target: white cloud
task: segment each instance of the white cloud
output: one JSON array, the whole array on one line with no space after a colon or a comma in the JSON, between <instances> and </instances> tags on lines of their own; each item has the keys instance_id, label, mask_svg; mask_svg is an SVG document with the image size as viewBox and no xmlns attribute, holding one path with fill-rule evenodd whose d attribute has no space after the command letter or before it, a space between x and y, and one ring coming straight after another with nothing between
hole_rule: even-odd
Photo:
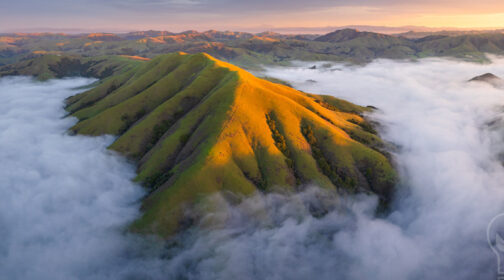
<instances>
[{"instance_id":1,"label":"white cloud","mask_svg":"<svg viewBox=\"0 0 504 280\"><path fill-rule=\"evenodd\" d=\"M71 88L89 83L90 79L72 79L39 83L26 78L2 78L0 82L0 274L2 279L117 279L136 271L139 263L127 257L133 246L141 245L122 234L125 226L138 215L138 203L143 194L141 188L130 181L134 174L134 167L128 164L121 158L105 150L112 137L99 137L95 138L66 135L66 131L76 120L68 118L64 119L63 99L77 91Z\"/></svg>"}]
</instances>

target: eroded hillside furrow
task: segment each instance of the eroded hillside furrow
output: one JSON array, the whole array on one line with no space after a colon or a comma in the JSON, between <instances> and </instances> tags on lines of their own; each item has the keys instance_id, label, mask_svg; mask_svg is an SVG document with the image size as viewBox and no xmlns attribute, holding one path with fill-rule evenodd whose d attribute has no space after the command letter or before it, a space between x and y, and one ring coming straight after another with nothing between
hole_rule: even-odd
<instances>
[{"instance_id":1,"label":"eroded hillside furrow","mask_svg":"<svg viewBox=\"0 0 504 280\"><path fill-rule=\"evenodd\" d=\"M351 192L355 192L357 187L357 183L353 177L348 173L348 170L343 169L336 166L327 158L323 151L323 149L317 140L311 125L304 123L301 127L301 131L307 142L309 143L312 155L316 162L318 167L323 174L328 178L329 178L333 185L340 189L344 189Z\"/></svg>"},{"instance_id":2,"label":"eroded hillside furrow","mask_svg":"<svg viewBox=\"0 0 504 280\"><path fill-rule=\"evenodd\" d=\"M154 82L151 86L147 87L144 91L117 106L122 106L126 107L115 111L125 111L133 107L137 104L144 104L134 116L134 118L126 119L118 134L122 134L138 122L140 122L151 112L166 101L171 99L178 95L184 96L178 105L182 108L174 113L174 122L188 111L195 103L199 102L198 98L189 96L185 96L185 89L192 85L198 75L205 69L206 65L204 65L196 69L185 69L181 66L168 74L168 75L159 81ZM184 73L189 71L194 71L194 73L186 77ZM150 89L153 85L157 88ZM164 125L171 124L165 122ZM146 147L150 149L147 143ZM178 73L179 69L182 73ZM128 106L131 102L132 106ZM127 113L124 114L128 117ZM158 132L160 128L158 127Z\"/></svg>"},{"instance_id":3,"label":"eroded hillside furrow","mask_svg":"<svg viewBox=\"0 0 504 280\"><path fill-rule=\"evenodd\" d=\"M194 111L199 104L206 98L222 86L222 82L229 73L223 71L217 75L210 65L210 68L201 72L201 75L194 79L192 83L169 99L162 103L153 110L144 118L133 126L114 143L111 148L126 154L130 157L137 158L141 158L146 154L165 136L170 135L170 129L175 125L190 112ZM203 115L196 119L202 119ZM215 74L210 77L210 73Z\"/></svg>"},{"instance_id":4,"label":"eroded hillside furrow","mask_svg":"<svg viewBox=\"0 0 504 280\"><path fill-rule=\"evenodd\" d=\"M185 80L188 79L195 69L186 69L191 68L190 64L181 64L184 60L180 58L171 60L169 56L165 58L167 65L157 63L154 68L144 72L144 74L137 77L133 76L126 84L105 97L93 106L83 109L73 114L80 119L88 119L100 115L104 119L104 113L109 115L113 120L115 115L131 114L131 109L140 106L146 107L146 110L151 110L159 102L159 98L175 93L182 87ZM105 131L97 131L98 134L105 133L112 134L116 134L120 124L116 122L109 121ZM80 133L88 134L85 130ZM177 68L181 72L186 73L178 73ZM183 67L183 69L178 68Z\"/></svg>"},{"instance_id":5,"label":"eroded hillside furrow","mask_svg":"<svg viewBox=\"0 0 504 280\"><path fill-rule=\"evenodd\" d=\"M285 162L290 170L295 181L290 183L293 185L299 185L304 182L304 181L299 173L296 169L290 150L285 139L284 135L280 132L281 128L280 128L273 112L269 112L271 113L266 114L266 120L271 132L271 134L276 146L282 153L285 157Z\"/></svg>"},{"instance_id":6,"label":"eroded hillside furrow","mask_svg":"<svg viewBox=\"0 0 504 280\"><path fill-rule=\"evenodd\" d=\"M66 110L73 114L74 113L82 109L92 106L124 85L132 78L135 72L136 68L135 68L126 72L112 77L103 81L102 85L94 88L88 91L70 97L66 99Z\"/></svg>"},{"instance_id":7,"label":"eroded hillside furrow","mask_svg":"<svg viewBox=\"0 0 504 280\"><path fill-rule=\"evenodd\" d=\"M225 83L229 74L223 74L224 78L217 77L219 78L209 82L209 87L201 87L201 84L195 85L196 90L190 87L192 84L187 86L187 90L182 91L176 94L183 97L179 103L179 108L183 108L177 111L167 119L163 116L161 116L162 120L155 124L152 132L152 136L146 146L145 144L145 150L143 154L147 153L169 130L174 125L189 112L193 110L197 106L207 98L208 98ZM167 112L166 107L160 110L160 112ZM210 86L211 90L207 90Z\"/></svg>"},{"instance_id":8,"label":"eroded hillside furrow","mask_svg":"<svg viewBox=\"0 0 504 280\"><path fill-rule=\"evenodd\" d=\"M162 134L159 132L161 135L154 145L153 144L147 152L141 157L138 170L143 175L136 178L143 183L142 184L148 188L150 192L154 191L170 179L171 179L175 172L173 170L176 165L183 164L184 159L190 161L190 157L193 153L200 143L192 143L191 148L186 148L190 139L205 118L205 114L194 122L192 126L188 126L188 132L173 136L177 131L177 127L176 123L184 118L183 116L178 117L176 121ZM169 152L164 152L165 157L163 159L155 157L158 150L156 146L159 142L159 149L163 149L163 145L173 146L174 148ZM143 169L147 169L151 160L153 156L158 164L155 170L160 170L153 172L142 172ZM179 169L184 169L184 166L179 166ZM155 132L156 126L154 129L154 134Z\"/></svg>"},{"instance_id":9,"label":"eroded hillside furrow","mask_svg":"<svg viewBox=\"0 0 504 280\"><path fill-rule=\"evenodd\" d=\"M227 94L230 88L234 87L235 79L235 75L231 73L221 73L225 83L219 83L212 88L209 85L207 89L195 92L204 98L200 98L199 102L194 102L191 106L186 108L185 113L180 110L180 116L149 151L140 159L138 180L142 181L151 176L159 169L166 170L176 169L178 174L192 165L195 161L204 159L205 152L201 153L195 153L196 150L206 150L205 146L212 145L216 138L220 132L219 128L226 116L229 104L235 99ZM180 108L180 103L171 100L156 109L148 118L158 118L169 113L174 111L173 108ZM118 139L119 140L110 147L114 149L120 145L128 145L127 137L132 137L129 132ZM140 131L138 127L134 127L131 132ZM226 77L230 74L233 78ZM179 98L183 98L182 94ZM139 147L141 148L141 141Z\"/></svg>"}]
</instances>

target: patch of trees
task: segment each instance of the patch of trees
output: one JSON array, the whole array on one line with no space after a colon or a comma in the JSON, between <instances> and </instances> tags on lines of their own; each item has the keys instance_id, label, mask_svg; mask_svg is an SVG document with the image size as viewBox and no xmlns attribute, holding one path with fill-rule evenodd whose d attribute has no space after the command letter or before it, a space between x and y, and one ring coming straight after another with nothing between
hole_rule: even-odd
<instances>
[{"instance_id":1,"label":"patch of trees","mask_svg":"<svg viewBox=\"0 0 504 280\"><path fill-rule=\"evenodd\" d=\"M345 168L338 167L331 163L325 156L315 135L311 126L307 124L303 124L301 127L301 131L307 141L310 145L313 157L316 161L319 168L324 175L329 178L332 183L337 187L342 187L350 191L354 192L357 188L357 184L355 180L349 173Z\"/></svg>"},{"instance_id":2,"label":"patch of trees","mask_svg":"<svg viewBox=\"0 0 504 280\"><path fill-rule=\"evenodd\" d=\"M293 172L293 174L296 179L296 183L299 184L302 182L301 177L297 171L295 167L294 162L291 157L291 153L288 147L284 136L279 132L276 121L272 113L268 113L270 114L266 114L266 120L272 134L273 139L276 147L280 150L285 157L285 161L287 165Z\"/></svg>"}]
</instances>

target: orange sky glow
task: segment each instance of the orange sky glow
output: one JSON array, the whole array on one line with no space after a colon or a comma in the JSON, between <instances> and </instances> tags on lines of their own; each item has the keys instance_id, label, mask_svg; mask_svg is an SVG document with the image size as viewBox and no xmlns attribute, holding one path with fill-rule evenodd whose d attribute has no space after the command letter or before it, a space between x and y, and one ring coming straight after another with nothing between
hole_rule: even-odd
<instances>
[{"instance_id":1,"label":"orange sky glow","mask_svg":"<svg viewBox=\"0 0 504 280\"><path fill-rule=\"evenodd\" d=\"M211 29L225 30L260 31L271 30L276 28L327 27L354 25L366 25L395 27L404 26L419 26L439 28L484 29L504 28L504 0L480 0L476 2L467 0L355 0L351 1L335 0L257 0L253 1L227 0L113 0L106 1L86 0L75 2L59 0L19 0L0 2L0 31L17 30L66 29L105 31L123 31L153 29L175 31L194 29L201 31Z\"/></svg>"}]
</instances>

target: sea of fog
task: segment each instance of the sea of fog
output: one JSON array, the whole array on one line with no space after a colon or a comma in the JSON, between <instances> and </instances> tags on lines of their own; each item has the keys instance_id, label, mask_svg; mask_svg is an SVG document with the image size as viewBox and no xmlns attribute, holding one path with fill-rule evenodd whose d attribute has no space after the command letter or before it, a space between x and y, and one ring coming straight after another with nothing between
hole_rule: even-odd
<instances>
[{"instance_id":1,"label":"sea of fog","mask_svg":"<svg viewBox=\"0 0 504 280\"><path fill-rule=\"evenodd\" d=\"M202 224L166 244L152 238L135 236L127 233L127 224L138 216L140 200L145 193L129 180L134 177L134 167L105 148L114 140L110 137L69 136L66 132L77 120L64 117L63 98L79 92L74 88L93 82L88 79L65 79L41 83L22 77L0 79L0 279L73 279L329 279L495 279L497 268L496 257L488 245L486 235L487 225L494 216L504 211L504 169L501 162L504 157L504 91L483 83L466 83L469 78L488 72L504 77L504 60L494 57L494 63L485 65L429 58L416 63L379 60L363 67L318 63L300 63L294 66L269 68L263 74L284 80L303 91L340 97L361 105L372 105L380 109L369 117L381 122L381 136L396 147L392 152L401 178L391 212L385 217L375 218L376 197L360 195L342 200L335 198L336 194L310 186L300 194L258 194L237 205L230 205L217 195L222 209L204 218ZM315 205L319 203L331 209L325 216L316 218L303 206L307 204Z\"/></svg>"},{"instance_id":2,"label":"sea of fog","mask_svg":"<svg viewBox=\"0 0 504 280\"><path fill-rule=\"evenodd\" d=\"M129 279L148 279L143 272L148 265L155 265L154 261L145 262L149 257L139 255L144 244L124 233L126 225L138 216L139 201L144 194L141 188L130 181L135 175L135 168L120 157L107 151L106 147L112 142L113 137L96 137L70 136L65 132L77 121L72 118L63 118L66 113L63 108L64 98L79 92L73 88L90 84L93 80L80 78L37 82L26 77L0 78L0 280L18 280Z\"/></svg>"}]
</instances>

